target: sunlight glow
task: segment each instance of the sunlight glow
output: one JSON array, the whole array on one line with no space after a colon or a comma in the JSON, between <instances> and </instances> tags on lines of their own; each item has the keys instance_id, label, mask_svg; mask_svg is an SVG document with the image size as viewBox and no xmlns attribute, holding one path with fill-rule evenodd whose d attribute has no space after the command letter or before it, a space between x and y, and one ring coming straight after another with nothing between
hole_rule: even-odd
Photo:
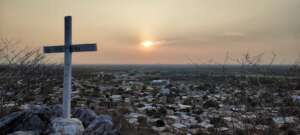
<instances>
[{"instance_id":1,"label":"sunlight glow","mask_svg":"<svg viewBox=\"0 0 300 135\"><path fill-rule=\"evenodd\" d=\"M154 45L155 44L151 41L145 41L141 43L141 45L147 48L148 48Z\"/></svg>"}]
</instances>

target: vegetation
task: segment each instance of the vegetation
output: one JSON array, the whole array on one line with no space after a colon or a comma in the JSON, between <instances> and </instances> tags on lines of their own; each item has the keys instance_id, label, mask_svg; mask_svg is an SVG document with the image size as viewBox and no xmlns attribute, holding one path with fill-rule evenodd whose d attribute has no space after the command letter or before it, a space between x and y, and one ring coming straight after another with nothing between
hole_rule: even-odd
<instances>
[{"instance_id":1,"label":"vegetation","mask_svg":"<svg viewBox=\"0 0 300 135\"><path fill-rule=\"evenodd\" d=\"M48 94L53 93L53 87L61 86L62 74L61 66L57 64L48 64L46 59L39 49L33 49L23 46L17 41L2 38L0 42L0 99L1 97L0 105L0 117L12 111L15 107L23 104L32 102L37 103L51 103L51 99L48 99Z\"/></svg>"}]
</instances>

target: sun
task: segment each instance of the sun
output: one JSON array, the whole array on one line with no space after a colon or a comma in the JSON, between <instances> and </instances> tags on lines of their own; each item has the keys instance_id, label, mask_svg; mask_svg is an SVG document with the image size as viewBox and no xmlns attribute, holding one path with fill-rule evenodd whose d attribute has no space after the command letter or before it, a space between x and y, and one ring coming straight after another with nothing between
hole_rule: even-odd
<instances>
[{"instance_id":1,"label":"sun","mask_svg":"<svg viewBox=\"0 0 300 135\"><path fill-rule=\"evenodd\" d=\"M147 48L148 48L154 45L155 44L151 41L145 41L141 43L141 45Z\"/></svg>"}]
</instances>

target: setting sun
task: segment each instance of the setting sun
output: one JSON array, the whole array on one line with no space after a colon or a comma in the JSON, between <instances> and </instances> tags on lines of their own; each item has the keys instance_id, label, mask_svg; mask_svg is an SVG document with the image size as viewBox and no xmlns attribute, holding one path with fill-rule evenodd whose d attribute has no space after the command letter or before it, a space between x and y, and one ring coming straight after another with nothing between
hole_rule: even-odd
<instances>
[{"instance_id":1,"label":"setting sun","mask_svg":"<svg viewBox=\"0 0 300 135\"><path fill-rule=\"evenodd\" d=\"M141 43L141 45L148 48L154 45L155 44L151 41L145 41Z\"/></svg>"}]
</instances>

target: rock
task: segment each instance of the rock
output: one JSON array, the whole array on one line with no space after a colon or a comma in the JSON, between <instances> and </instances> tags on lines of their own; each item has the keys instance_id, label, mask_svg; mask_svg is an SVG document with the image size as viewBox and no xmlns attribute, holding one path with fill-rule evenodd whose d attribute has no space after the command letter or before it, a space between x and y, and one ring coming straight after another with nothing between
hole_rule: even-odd
<instances>
[{"instance_id":1,"label":"rock","mask_svg":"<svg viewBox=\"0 0 300 135\"><path fill-rule=\"evenodd\" d=\"M93 135L101 135L114 134L115 131L113 129L113 125L112 118L110 116L106 115L99 115L101 116L97 116L96 119L93 120L88 126L84 132L84 134Z\"/></svg>"},{"instance_id":2,"label":"rock","mask_svg":"<svg viewBox=\"0 0 300 135\"><path fill-rule=\"evenodd\" d=\"M62 115L63 109L61 104L57 105L54 105L49 107L50 113L52 115L49 115L53 118L57 117L61 117Z\"/></svg>"},{"instance_id":3,"label":"rock","mask_svg":"<svg viewBox=\"0 0 300 135\"><path fill-rule=\"evenodd\" d=\"M13 129L16 131L28 131L26 130L36 131L40 133L41 132L47 128L47 123L43 121L42 120L39 116L34 114L27 113L23 116L24 117L20 119L22 119L21 123L20 123Z\"/></svg>"},{"instance_id":4,"label":"rock","mask_svg":"<svg viewBox=\"0 0 300 135\"><path fill-rule=\"evenodd\" d=\"M0 121L0 134L7 134L11 133L18 134L16 133L22 134L28 131L32 131L38 134L50 134L57 135L61 134L74 135L78 135L83 134L84 130L84 126L87 127L87 133L94 134L102 133L106 134L107 133L111 133L115 132L113 129L114 125L110 116L104 115L97 116L93 111L87 108L79 108L74 111L73 115L79 119L64 119L60 117L62 113L62 109L61 105L55 105L50 107L38 105L26 105L22 106L24 110L19 112L15 112L1 118Z\"/></svg>"},{"instance_id":5,"label":"rock","mask_svg":"<svg viewBox=\"0 0 300 135\"><path fill-rule=\"evenodd\" d=\"M13 127L15 127L18 122L17 122L21 117L22 116L24 115L24 112L15 112L10 114L6 116L5 116L0 119L0 134L6 134L13 131Z\"/></svg>"},{"instance_id":6,"label":"rock","mask_svg":"<svg viewBox=\"0 0 300 135\"><path fill-rule=\"evenodd\" d=\"M73 114L73 117L75 117L79 119L80 119L80 120L84 126L85 127L86 127L95 119L96 119L97 116L95 112L87 108L78 108L77 110L76 108Z\"/></svg>"},{"instance_id":7,"label":"rock","mask_svg":"<svg viewBox=\"0 0 300 135\"><path fill-rule=\"evenodd\" d=\"M47 125L47 121L43 121L40 117L39 115L39 111L35 110L24 110L26 111L16 112L15 112L0 119L0 134L6 134L17 131L25 131L30 130L34 131L41 132L46 129Z\"/></svg>"},{"instance_id":8,"label":"rock","mask_svg":"<svg viewBox=\"0 0 300 135\"><path fill-rule=\"evenodd\" d=\"M32 131L18 131L14 132L10 134L7 135L39 135L39 133Z\"/></svg>"},{"instance_id":9,"label":"rock","mask_svg":"<svg viewBox=\"0 0 300 135\"><path fill-rule=\"evenodd\" d=\"M95 112L87 108L79 108L74 110L73 116L81 120L83 124L86 129L84 132L84 134L90 134L88 135L99 134L111 134L114 132L113 129L113 124L112 119L110 116L106 115L101 115L97 116Z\"/></svg>"},{"instance_id":10,"label":"rock","mask_svg":"<svg viewBox=\"0 0 300 135\"><path fill-rule=\"evenodd\" d=\"M62 105L43 106L41 105L26 105L24 106L23 107L25 112L32 113L30 114L40 115L38 116L42 118L41 119L47 120L48 122L52 121L50 120L58 117L61 117L62 115Z\"/></svg>"},{"instance_id":11,"label":"rock","mask_svg":"<svg viewBox=\"0 0 300 135\"><path fill-rule=\"evenodd\" d=\"M51 129L50 134L53 135L82 135L84 131L84 128L80 120L79 120L75 118L68 119L60 118L56 118L51 121Z\"/></svg>"}]
</instances>

